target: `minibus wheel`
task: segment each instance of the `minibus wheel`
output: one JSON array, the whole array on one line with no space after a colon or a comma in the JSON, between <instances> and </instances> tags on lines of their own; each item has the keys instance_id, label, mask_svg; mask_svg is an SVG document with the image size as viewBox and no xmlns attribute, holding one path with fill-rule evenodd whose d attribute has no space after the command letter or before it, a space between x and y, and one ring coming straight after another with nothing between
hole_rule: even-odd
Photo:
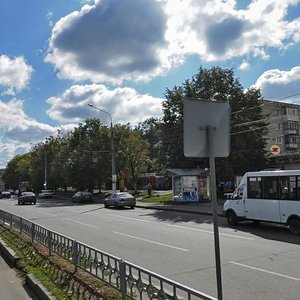
<instances>
[{"instance_id":1,"label":"minibus wheel","mask_svg":"<svg viewBox=\"0 0 300 300\"><path fill-rule=\"evenodd\" d=\"M231 226L233 226L237 224L237 218L236 214L232 211L228 211L226 215L227 219L227 223Z\"/></svg>"},{"instance_id":2,"label":"minibus wheel","mask_svg":"<svg viewBox=\"0 0 300 300\"><path fill-rule=\"evenodd\" d=\"M294 218L290 220L289 225L289 229L291 233L298 235L300 235L300 219L298 218Z\"/></svg>"}]
</instances>

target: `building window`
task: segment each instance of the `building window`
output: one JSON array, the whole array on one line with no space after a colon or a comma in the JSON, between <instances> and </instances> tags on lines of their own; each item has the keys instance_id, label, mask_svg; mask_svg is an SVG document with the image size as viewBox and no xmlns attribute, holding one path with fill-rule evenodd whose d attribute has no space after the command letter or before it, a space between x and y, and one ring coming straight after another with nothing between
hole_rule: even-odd
<instances>
[{"instance_id":1,"label":"building window","mask_svg":"<svg viewBox=\"0 0 300 300\"><path fill-rule=\"evenodd\" d=\"M278 144L282 144L283 140L282 141L282 136L278 136L280 137L276 137L276 143Z\"/></svg>"},{"instance_id":2,"label":"building window","mask_svg":"<svg viewBox=\"0 0 300 300\"><path fill-rule=\"evenodd\" d=\"M287 107L282 107L281 111L282 115L286 115L287 113Z\"/></svg>"}]
</instances>

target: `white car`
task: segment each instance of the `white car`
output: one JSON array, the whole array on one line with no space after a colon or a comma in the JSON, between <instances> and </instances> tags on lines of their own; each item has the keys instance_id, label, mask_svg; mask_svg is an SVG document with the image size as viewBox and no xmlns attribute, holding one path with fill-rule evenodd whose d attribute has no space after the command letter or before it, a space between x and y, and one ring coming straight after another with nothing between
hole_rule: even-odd
<instances>
[{"instance_id":1,"label":"white car","mask_svg":"<svg viewBox=\"0 0 300 300\"><path fill-rule=\"evenodd\" d=\"M38 194L38 197L41 198L45 199L46 198L52 198L54 194L53 191L49 190L42 190L41 193Z\"/></svg>"},{"instance_id":2,"label":"white car","mask_svg":"<svg viewBox=\"0 0 300 300\"><path fill-rule=\"evenodd\" d=\"M104 200L104 205L107 209L107 207L112 206L116 208L127 206L129 206L132 208L134 208L136 204L136 199L134 196L127 192L115 192L117 193L112 193L109 197Z\"/></svg>"}]
</instances>

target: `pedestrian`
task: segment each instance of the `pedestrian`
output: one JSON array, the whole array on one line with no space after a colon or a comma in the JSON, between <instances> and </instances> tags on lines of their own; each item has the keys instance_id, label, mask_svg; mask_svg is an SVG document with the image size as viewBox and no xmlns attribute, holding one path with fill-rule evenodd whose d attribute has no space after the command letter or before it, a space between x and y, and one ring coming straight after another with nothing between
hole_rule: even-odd
<instances>
[{"instance_id":1,"label":"pedestrian","mask_svg":"<svg viewBox=\"0 0 300 300\"><path fill-rule=\"evenodd\" d=\"M152 195L152 187L150 181L146 187L148 192L148 197L150 198Z\"/></svg>"}]
</instances>

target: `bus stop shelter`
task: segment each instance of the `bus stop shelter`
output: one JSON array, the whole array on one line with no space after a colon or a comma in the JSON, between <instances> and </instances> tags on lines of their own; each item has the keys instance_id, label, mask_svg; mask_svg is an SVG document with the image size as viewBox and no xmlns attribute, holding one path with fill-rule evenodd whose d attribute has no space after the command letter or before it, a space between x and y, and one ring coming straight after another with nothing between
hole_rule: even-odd
<instances>
[{"instance_id":1,"label":"bus stop shelter","mask_svg":"<svg viewBox=\"0 0 300 300\"><path fill-rule=\"evenodd\" d=\"M210 200L209 193L209 173L207 169L195 168L197 169L168 169L169 174L172 178L172 189L173 197L174 201L179 202L200 202L204 200Z\"/></svg>"}]
</instances>

